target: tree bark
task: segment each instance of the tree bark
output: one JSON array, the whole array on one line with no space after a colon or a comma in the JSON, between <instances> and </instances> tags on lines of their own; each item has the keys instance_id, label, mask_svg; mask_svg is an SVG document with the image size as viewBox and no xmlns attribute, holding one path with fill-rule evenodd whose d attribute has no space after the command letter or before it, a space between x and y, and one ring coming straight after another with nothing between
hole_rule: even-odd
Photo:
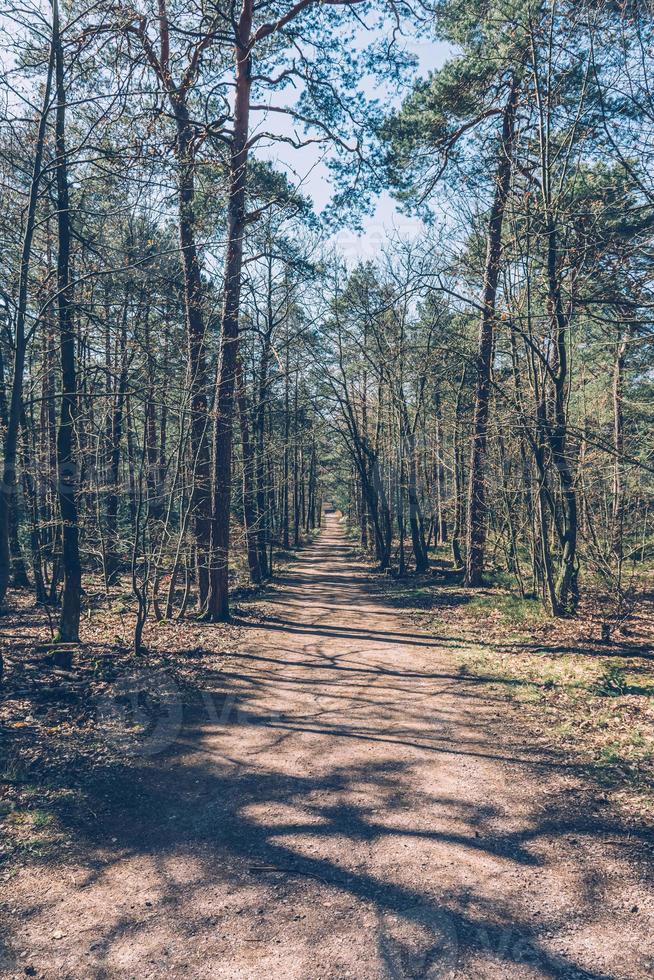
<instances>
[{"instance_id":1,"label":"tree bark","mask_svg":"<svg viewBox=\"0 0 654 980\"><path fill-rule=\"evenodd\" d=\"M268 385L268 374L273 323L271 310L269 307L268 323L263 339L257 379L257 399L254 415L256 460L255 465L256 495L258 517L257 544L260 568L263 578L267 578L271 572L269 568L267 546L268 542L270 517L267 503L265 455L265 413Z\"/></svg>"},{"instance_id":2,"label":"tree bark","mask_svg":"<svg viewBox=\"0 0 654 980\"><path fill-rule=\"evenodd\" d=\"M16 477L17 450L21 416L23 405L23 383L27 342L25 327L28 297L29 272L39 190L42 174L42 162L55 59L55 30L54 25L43 100L37 133L20 262L13 374L5 440L2 482L0 489L0 606L4 601L10 577L10 542L11 520L10 513L15 504L17 482Z\"/></svg>"},{"instance_id":3,"label":"tree bark","mask_svg":"<svg viewBox=\"0 0 654 980\"><path fill-rule=\"evenodd\" d=\"M58 0L53 1L53 43L55 48L56 104L55 138L58 236L57 277L59 335L62 384L60 419L57 437L58 494L61 518L63 587L58 639L61 643L79 642L81 582L81 570L77 505L78 470L74 448L74 430L77 407L77 383L75 357L75 334L73 321L72 290L70 278L70 209L65 134L66 118L66 99L64 83L64 59L59 27ZM57 659L62 666L69 666L71 661L70 653L62 651Z\"/></svg>"},{"instance_id":4,"label":"tree bark","mask_svg":"<svg viewBox=\"0 0 654 980\"><path fill-rule=\"evenodd\" d=\"M490 399L495 310L501 251L504 213L511 183L516 110L518 97L518 84L514 76L504 111L495 194L487 232L487 247L477 361L477 373L469 481L465 583L469 586L480 586L483 576L486 527L485 471L487 449L487 435Z\"/></svg>"},{"instance_id":5,"label":"tree bark","mask_svg":"<svg viewBox=\"0 0 654 980\"><path fill-rule=\"evenodd\" d=\"M624 514L623 463L624 441L624 376L627 345L627 335L623 334L619 337L614 365L612 393L613 397L613 425L614 453L612 507L612 547L618 566L618 579L620 580L623 560Z\"/></svg>"},{"instance_id":6,"label":"tree bark","mask_svg":"<svg viewBox=\"0 0 654 980\"><path fill-rule=\"evenodd\" d=\"M262 578L257 545L257 518L256 493L254 475L254 463L248 417L247 395L243 370L238 358L236 368L237 398L243 462L243 507L246 542L250 580L253 584L259 583Z\"/></svg>"},{"instance_id":7,"label":"tree bark","mask_svg":"<svg viewBox=\"0 0 654 980\"><path fill-rule=\"evenodd\" d=\"M120 563L119 559L118 520L119 484L122 435L123 435L124 410L128 379L127 344L127 323L129 300L129 294L127 289L124 300L120 339L120 351L121 363L118 384L114 394L112 410L109 420L110 437L109 452L107 511L106 515L107 527L105 550L105 579L108 585L115 584L118 578Z\"/></svg>"},{"instance_id":8,"label":"tree bark","mask_svg":"<svg viewBox=\"0 0 654 980\"><path fill-rule=\"evenodd\" d=\"M209 590L207 617L213 621L229 620L229 557L232 460L232 437L235 377L238 352L239 315L245 217L251 72L250 36L253 10L252 0L245 0L239 21L235 51L236 64L234 122L230 151L230 165L227 234L224 282L221 345L216 384L214 442Z\"/></svg>"},{"instance_id":9,"label":"tree bark","mask_svg":"<svg viewBox=\"0 0 654 980\"><path fill-rule=\"evenodd\" d=\"M435 435L434 481L436 497L436 511L434 515L435 533L437 545L442 545L448 542L448 531L445 513L445 470L443 462L443 445L442 414L440 394L437 387L434 393Z\"/></svg>"},{"instance_id":10,"label":"tree bark","mask_svg":"<svg viewBox=\"0 0 654 980\"><path fill-rule=\"evenodd\" d=\"M208 425L208 409L205 329L202 302L203 293L200 267L195 238L195 163L193 149L193 130L185 97L176 89L170 96L177 128L179 234L183 273L188 352L188 382L190 395L192 470L192 490L191 507L193 532L195 540L198 582L198 603L201 610L205 607L209 588L209 561L211 518L211 493L210 484L211 470Z\"/></svg>"},{"instance_id":11,"label":"tree bark","mask_svg":"<svg viewBox=\"0 0 654 980\"><path fill-rule=\"evenodd\" d=\"M290 547L289 524L289 484L290 470L289 461L290 449L289 445L290 439L290 397L289 393L290 381L290 354L287 328L284 387L284 433L283 456L283 466L281 484L281 492L282 496L281 503L282 535L282 547L287 551Z\"/></svg>"}]
</instances>

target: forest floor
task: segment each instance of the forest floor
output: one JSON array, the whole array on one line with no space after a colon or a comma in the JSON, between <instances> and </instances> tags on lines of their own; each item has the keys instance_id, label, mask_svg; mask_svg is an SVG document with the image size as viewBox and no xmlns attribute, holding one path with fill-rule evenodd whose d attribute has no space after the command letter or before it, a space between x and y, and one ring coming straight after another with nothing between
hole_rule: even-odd
<instances>
[{"instance_id":1,"label":"forest floor","mask_svg":"<svg viewBox=\"0 0 654 980\"><path fill-rule=\"evenodd\" d=\"M495 695L513 701L519 708L525 738L536 736L555 750L563 752L602 785L611 798L631 818L654 816L654 577L650 568L642 571L634 589L637 600L622 628L612 627L610 641L602 641L602 627L613 620L613 603L590 583L586 583L577 615L555 620L546 614L538 598L518 596L513 580L506 588L507 575L497 571L488 573L489 584L481 589L467 589L461 586L461 574L452 572L451 562L435 554L430 575L393 580L376 577L384 597L427 633L448 639L461 673L470 672Z\"/></svg>"},{"instance_id":2,"label":"forest floor","mask_svg":"<svg viewBox=\"0 0 654 980\"><path fill-rule=\"evenodd\" d=\"M396 978L570 978L634 980L654 974L654 838L641 783L621 798L580 733L580 753L565 738L569 703L589 690L584 676L558 684L574 666L571 637L561 666L546 624L527 657L508 657L519 642L487 607L485 614L457 590L443 590L439 609L420 599L426 586L387 582L357 558L334 514L322 533L266 592L242 604L232 627L167 623L148 632L149 653L136 667L118 636L108 638L101 610L85 619L85 664L77 664L71 680L50 675L9 648L2 723L4 797L0 976L62 978L182 977L305 980ZM649 699L648 678L638 684L599 665L589 668L599 679L584 712L594 717L602 686L620 688L620 697ZM43 625L26 608L2 626L18 648L35 642ZM640 664L651 658L644 646L632 652Z\"/></svg>"}]
</instances>

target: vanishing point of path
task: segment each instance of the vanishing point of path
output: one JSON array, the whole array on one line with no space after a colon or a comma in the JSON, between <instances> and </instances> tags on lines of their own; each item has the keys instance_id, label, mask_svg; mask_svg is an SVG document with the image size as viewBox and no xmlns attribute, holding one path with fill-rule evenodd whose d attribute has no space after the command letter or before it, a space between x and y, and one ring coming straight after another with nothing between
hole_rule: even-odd
<instances>
[{"instance_id":1,"label":"vanishing point of path","mask_svg":"<svg viewBox=\"0 0 654 980\"><path fill-rule=\"evenodd\" d=\"M564 759L515 735L515 708L493 697L486 685L459 673L451 640L423 635L371 587L364 567L355 562L334 515L327 515L326 529L269 594L273 614L265 623L243 628L238 647L185 716L179 736L163 751L97 776L87 814L80 814L74 855L65 863L24 870L11 882L17 914L4 976L88 978L173 977L291 980L406 978L642 978L654 976L651 881L646 863L652 852Z\"/></svg>"}]
</instances>

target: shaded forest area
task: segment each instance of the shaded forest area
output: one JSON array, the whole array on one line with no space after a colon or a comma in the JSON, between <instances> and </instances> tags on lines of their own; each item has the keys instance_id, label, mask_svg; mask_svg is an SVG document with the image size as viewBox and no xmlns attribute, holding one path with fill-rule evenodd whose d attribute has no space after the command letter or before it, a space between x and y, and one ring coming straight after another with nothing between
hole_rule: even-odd
<instances>
[{"instance_id":1,"label":"shaded forest area","mask_svg":"<svg viewBox=\"0 0 654 980\"><path fill-rule=\"evenodd\" d=\"M3 8L0 83L0 417L3 451L0 502L0 590L5 729L12 766L22 751L12 742L37 724L68 725L61 698L79 706L79 733L90 720L94 683L109 683L132 663L161 664L228 648L249 614L247 602L318 531L325 504L340 509L352 543L376 568L376 581L403 606L467 639L482 675L525 677L536 701L559 697L568 734L613 694L601 757L649 773L653 756L651 658L654 551L654 332L652 328L654 220L654 12L649 0L499 0L218 2L59 3ZM339 246L338 228L365 223L381 191L389 191L418 230L407 238L388 229L380 254L358 261ZM335 193L322 212L314 206L309 172L328 168ZM441 66L419 75L415 49L439 43L447 53ZM577 670L576 654L590 658L592 670Z\"/></svg>"}]
</instances>

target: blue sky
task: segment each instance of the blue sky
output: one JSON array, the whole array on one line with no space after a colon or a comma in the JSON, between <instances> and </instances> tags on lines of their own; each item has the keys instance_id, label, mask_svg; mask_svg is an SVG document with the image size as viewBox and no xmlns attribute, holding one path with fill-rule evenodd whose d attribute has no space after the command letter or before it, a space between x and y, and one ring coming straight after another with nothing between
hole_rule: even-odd
<instances>
[{"instance_id":1,"label":"blue sky","mask_svg":"<svg viewBox=\"0 0 654 980\"><path fill-rule=\"evenodd\" d=\"M402 214L388 192L383 192L376 200L374 213L363 219L362 234L346 228L335 234L333 240L348 261L354 262L360 259L374 258L388 237L393 233L410 238L422 227L419 221ZM264 149L262 144L259 154L272 161L289 175L314 202L315 208L319 212L328 204L333 192L329 171L325 163L325 148L318 146L311 146L297 150L283 143L276 143ZM449 45L424 38L407 40L406 47L417 58L416 77L423 77L443 64L451 51ZM374 90L372 80L364 90L370 97L382 98L389 107L400 103L407 91ZM275 132L293 132L292 122L287 117L275 115ZM268 131L273 130L273 121L269 115L263 124L263 119L253 120L255 127L259 120ZM362 45L366 38L362 31ZM296 130L298 137L303 133Z\"/></svg>"}]
</instances>

